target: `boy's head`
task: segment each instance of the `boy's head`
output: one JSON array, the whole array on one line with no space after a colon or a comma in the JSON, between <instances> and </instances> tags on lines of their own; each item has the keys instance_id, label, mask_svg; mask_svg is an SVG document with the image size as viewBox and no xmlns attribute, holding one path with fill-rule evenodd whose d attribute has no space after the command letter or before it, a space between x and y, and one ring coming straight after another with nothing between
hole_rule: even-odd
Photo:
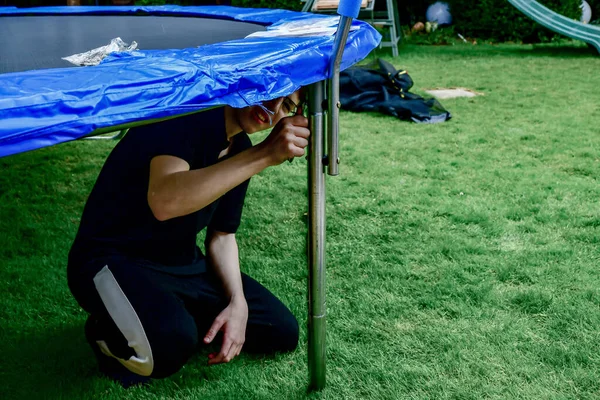
<instances>
[{"instance_id":1,"label":"boy's head","mask_svg":"<svg viewBox=\"0 0 600 400\"><path fill-rule=\"evenodd\" d=\"M302 109L304 100L304 91L300 89L287 96L278 98L264 102L260 105L251 106L235 110L236 121L240 128L247 133L250 134L268 129L277 124L282 118L302 113Z\"/></svg>"}]
</instances>

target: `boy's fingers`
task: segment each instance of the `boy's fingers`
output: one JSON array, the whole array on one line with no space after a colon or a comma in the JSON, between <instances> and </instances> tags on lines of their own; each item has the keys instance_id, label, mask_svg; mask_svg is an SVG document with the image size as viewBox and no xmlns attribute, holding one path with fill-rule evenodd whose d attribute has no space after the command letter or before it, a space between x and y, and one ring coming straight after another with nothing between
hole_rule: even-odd
<instances>
[{"instance_id":1,"label":"boy's fingers","mask_svg":"<svg viewBox=\"0 0 600 400\"><path fill-rule=\"evenodd\" d=\"M300 128L298 129L297 127L293 132L296 137L302 137L300 138L308 139L310 135L310 130L307 128L298 127Z\"/></svg>"},{"instance_id":2,"label":"boy's fingers","mask_svg":"<svg viewBox=\"0 0 600 400\"><path fill-rule=\"evenodd\" d=\"M290 118L292 123L294 126L303 127L308 127L308 119L301 114L297 114L293 116L287 118Z\"/></svg>"},{"instance_id":3,"label":"boy's fingers","mask_svg":"<svg viewBox=\"0 0 600 400\"><path fill-rule=\"evenodd\" d=\"M226 360L231 361L237 354L237 350L238 346L237 345L233 345L229 350L226 357Z\"/></svg>"},{"instance_id":4,"label":"boy's fingers","mask_svg":"<svg viewBox=\"0 0 600 400\"><path fill-rule=\"evenodd\" d=\"M218 353L212 357L209 356L208 364L211 365L218 364L223 362L224 354L221 352Z\"/></svg>"},{"instance_id":5,"label":"boy's fingers","mask_svg":"<svg viewBox=\"0 0 600 400\"><path fill-rule=\"evenodd\" d=\"M236 355L232 352L236 347L231 340L224 340L221 350L216 357L211 358L209 354L209 359L208 364L211 365L215 364L224 363L229 361Z\"/></svg>"},{"instance_id":6,"label":"boy's fingers","mask_svg":"<svg viewBox=\"0 0 600 400\"><path fill-rule=\"evenodd\" d=\"M219 319L215 319L215 320L205 336L204 341L206 343L211 343L214 338L218 332L221 328L224 322L223 322Z\"/></svg>"},{"instance_id":7,"label":"boy's fingers","mask_svg":"<svg viewBox=\"0 0 600 400\"><path fill-rule=\"evenodd\" d=\"M297 147L304 148L308 146L308 140L305 138L298 136L295 137L294 143Z\"/></svg>"}]
</instances>

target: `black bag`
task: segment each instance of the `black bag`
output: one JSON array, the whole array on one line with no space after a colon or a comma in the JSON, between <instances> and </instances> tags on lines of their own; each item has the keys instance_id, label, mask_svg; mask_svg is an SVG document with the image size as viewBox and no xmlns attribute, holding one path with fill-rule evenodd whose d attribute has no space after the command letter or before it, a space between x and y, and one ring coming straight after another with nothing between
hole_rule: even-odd
<instances>
[{"instance_id":1,"label":"black bag","mask_svg":"<svg viewBox=\"0 0 600 400\"><path fill-rule=\"evenodd\" d=\"M342 109L354 111L376 111L392 115L403 120L411 120L418 123L437 123L446 121L451 118L451 114L434 98L427 99L409 92L414 83L406 71L398 71L389 63L379 58L375 63L367 66L358 66L352 67L340 73L340 98Z\"/></svg>"}]
</instances>

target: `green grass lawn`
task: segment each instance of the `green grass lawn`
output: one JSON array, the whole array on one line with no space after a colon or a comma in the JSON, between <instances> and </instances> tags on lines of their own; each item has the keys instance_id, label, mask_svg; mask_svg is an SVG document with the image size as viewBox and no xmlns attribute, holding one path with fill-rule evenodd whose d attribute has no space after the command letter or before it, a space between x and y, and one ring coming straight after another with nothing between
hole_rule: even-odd
<instances>
[{"instance_id":1,"label":"green grass lawn","mask_svg":"<svg viewBox=\"0 0 600 400\"><path fill-rule=\"evenodd\" d=\"M417 125L381 115L342 112L340 177L328 177L327 234L328 357L327 388L308 398L349 399L600 399L600 84L600 57L591 49L574 45L536 47L459 45L442 47L404 46L394 64L409 71L418 94L435 87L465 87L481 92L483 96L441 101L453 113L453 120L439 125ZM74 237L82 207L101 166L114 143L81 141L0 159L0 395L0 399L294 399L307 397L306 334L306 161L298 160L266 171L252 179L239 238L242 269L279 295L301 321L301 345L295 353L264 358L241 355L230 364L208 367L203 351L178 374L144 388L126 390L99 376L81 330L86 316L68 292L65 274L66 255Z\"/></svg>"}]
</instances>

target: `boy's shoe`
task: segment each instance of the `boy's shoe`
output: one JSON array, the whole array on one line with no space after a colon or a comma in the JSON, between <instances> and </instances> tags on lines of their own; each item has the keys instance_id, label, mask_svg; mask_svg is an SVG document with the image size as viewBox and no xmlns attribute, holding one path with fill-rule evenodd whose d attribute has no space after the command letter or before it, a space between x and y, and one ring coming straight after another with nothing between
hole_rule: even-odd
<instances>
[{"instance_id":1,"label":"boy's shoe","mask_svg":"<svg viewBox=\"0 0 600 400\"><path fill-rule=\"evenodd\" d=\"M101 350L95 340L101 340L97 335L96 325L98 321L97 319L90 315L87 320L85 326L85 335L87 340L93 351L98 363L100 372L109 378L119 383L125 388L137 385L146 385L150 383L151 378L146 376L141 376L130 371L115 358L105 355Z\"/></svg>"}]
</instances>

